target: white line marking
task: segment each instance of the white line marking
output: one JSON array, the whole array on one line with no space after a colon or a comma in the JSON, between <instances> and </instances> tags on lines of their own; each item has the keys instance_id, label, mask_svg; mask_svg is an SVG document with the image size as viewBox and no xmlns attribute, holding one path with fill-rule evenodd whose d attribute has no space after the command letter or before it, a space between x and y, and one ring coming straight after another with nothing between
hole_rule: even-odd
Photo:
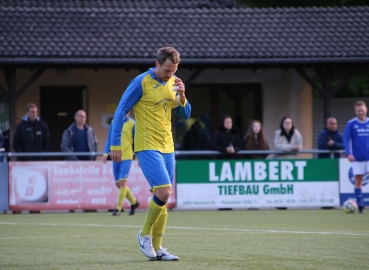
<instances>
[{"instance_id":1,"label":"white line marking","mask_svg":"<svg viewBox=\"0 0 369 270\"><path fill-rule=\"evenodd\" d=\"M47 239L64 238L84 238L88 236L41 236L39 237L10 237L0 238L0 240L14 240L31 239Z\"/></svg>"},{"instance_id":2,"label":"white line marking","mask_svg":"<svg viewBox=\"0 0 369 270\"><path fill-rule=\"evenodd\" d=\"M246 232L270 234L307 234L330 235L337 235L360 236L369 236L369 233L361 233L341 231L335 232L330 232L324 231L320 232L298 231L271 230L257 230L237 228L212 228L190 227L167 226L166 228L181 230L191 230L214 231L221 231ZM34 226L64 226L87 227L106 227L129 228L140 228L143 226L133 225L125 225L103 224L79 224L57 223L30 223L8 222L0 222L0 225L5 225Z\"/></svg>"}]
</instances>

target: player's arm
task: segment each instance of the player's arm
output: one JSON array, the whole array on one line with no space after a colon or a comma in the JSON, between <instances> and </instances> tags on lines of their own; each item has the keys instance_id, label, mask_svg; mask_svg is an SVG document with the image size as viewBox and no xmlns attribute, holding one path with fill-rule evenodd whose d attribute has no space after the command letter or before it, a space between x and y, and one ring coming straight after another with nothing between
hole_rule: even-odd
<instances>
[{"instance_id":1,"label":"player's arm","mask_svg":"<svg viewBox=\"0 0 369 270\"><path fill-rule=\"evenodd\" d=\"M103 153L103 156L102 161L105 163L106 162L108 157L110 153L110 146L111 138L112 126L113 120L110 125L106 141Z\"/></svg>"},{"instance_id":2,"label":"player's arm","mask_svg":"<svg viewBox=\"0 0 369 270\"><path fill-rule=\"evenodd\" d=\"M185 86L181 79L175 76L175 82L173 86L176 87L176 95L175 106L174 104L176 114L180 116L183 119L187 119L190 117L191 111L191 106L187 100L185 96Z\"/></svg>"},{"instance_id":3,"label":"player's arm","mask_svg":"<svg viewBox=\"0 0 369 270\"><path fill-rule=\"evenodd\" d=\"M117 162L121 162L121 135L125 117L137 102L141 99L143 90L142 89L141 80L136 79L130 82L128 87L124 93L116 110L114 116L114 121L112 125L111 143L110 148L111 152L110 155L113 161Z\"/></svg>"},{"instance_id":4,"label":"player's arm","mask_svg":"<svg viewBox=\"0 0 369 270\"><path fill-rule=\"evenodd\" d=\"M186 98L184 104L181 103L178 96L177 94L176 99L178 99L179 106L175 107L175 109L174 109L177 115L181 117L181 118L186 120L187 119L190 117L191 111L191 106L189 102L188 102Z\"/></svg>"},{"instance_id":5,"label":"player's arm","mask_svg":"<svg viewBox=\"0 0 369 270\"><path fill-rule=\"evenodd\" d=\"M353 154L352 156L351 143L351 135L352 137L351 130L351 125L352 124L348 123L345 129L344 136L344 145L346 153L346 155L351 163L354 159Z\"/></svg>"}]
</instances>

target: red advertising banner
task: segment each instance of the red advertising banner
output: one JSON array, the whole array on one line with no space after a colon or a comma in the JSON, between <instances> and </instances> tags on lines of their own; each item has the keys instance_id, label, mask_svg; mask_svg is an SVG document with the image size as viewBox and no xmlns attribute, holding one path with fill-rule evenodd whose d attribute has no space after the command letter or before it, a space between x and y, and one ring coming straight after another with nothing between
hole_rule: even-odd
<instances>
[{"instance_id":1,"label":"red advertising banner","mask_svg":"<svg viewBox=\"0 0 369 270\"><path fill-rule=\"evenodd\" d=\"M47 161L43 162L9 162L9 206L10 210L76 210L115 209L116 205L117 197L119 191L115 184L113 173L111 160L106 163L96 161ZM152 197L148 184L137 161L133 161L131 167L128 179L128 185L132 193L140 203L140 208L146 209ZM171 196L168 203L168 208L173 208L176 202L175 183L173 187L174 192ZM130 205L126 198L122 209L129 209Z\"/></svg>"}]
</instances>

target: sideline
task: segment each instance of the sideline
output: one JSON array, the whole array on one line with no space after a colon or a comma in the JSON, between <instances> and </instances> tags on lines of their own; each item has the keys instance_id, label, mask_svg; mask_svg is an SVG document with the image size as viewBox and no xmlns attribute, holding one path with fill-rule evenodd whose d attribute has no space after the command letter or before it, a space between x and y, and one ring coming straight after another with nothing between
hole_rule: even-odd
<instances>
[{"instance_id":1,"label":"sideline","mask_svg":"<svg viewBox=\"0 0 369 270\"><path fill-rule=\"evenodd\" d=\"M335 235L358 236L369 236L369 233L360 233L344 232L340 231L336 232L330 232L324 231L320 232L296 231L270 230L258 230L230 228L212 228L190 227L167 226L166 229L189 230L216 231L239 232L249 232L263 234L305 234L328 235ZM64 226L87 227L106 227L129 228L142 228L142 226L134 225L123 225L101 224L77 224L69 223L71 224L65 223L31 223L9 222L0 222L0 225L7 225L30 226Z\"/></svg>"}]
</instances>

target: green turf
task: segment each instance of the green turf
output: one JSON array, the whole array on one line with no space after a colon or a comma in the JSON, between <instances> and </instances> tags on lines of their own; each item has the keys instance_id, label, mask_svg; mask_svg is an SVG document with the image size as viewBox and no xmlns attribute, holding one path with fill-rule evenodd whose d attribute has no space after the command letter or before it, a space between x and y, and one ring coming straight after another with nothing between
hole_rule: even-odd
<instances>
[{"instance_id":1,"label":"green turf","mask_svg":"<svg viewBox=\"0 0 369 270\"><path fill-rule=\"evenodd\" d=\"M171 211L169 215L166 233L163 244L172 253L179 256L180 260L176 262L149 262L139 250L136 237L145 217L145 212L138 212L133 217L125 213L114 218L109 212L87 213L51 213L14 215L10 214L0 215L0 269L174 269L325 269L369 269L369 213L361 214L346 214L341 210L272 210L270 211L197 211L193 212Z\"/></svg>"}]
</instances>

